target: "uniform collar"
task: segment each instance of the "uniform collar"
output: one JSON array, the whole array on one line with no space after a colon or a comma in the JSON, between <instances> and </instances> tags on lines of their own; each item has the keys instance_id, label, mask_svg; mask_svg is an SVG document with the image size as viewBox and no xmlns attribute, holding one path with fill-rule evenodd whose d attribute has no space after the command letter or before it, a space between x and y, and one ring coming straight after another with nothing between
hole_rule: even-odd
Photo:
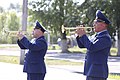
<instances>
[{"instance_id":1,"label":"uniform collar","mask_svg":"<svg viewBox=\"0 0 120 80\"><path fill-rule=\"evenodd\" d=\"M35 38L38 39L43 38L44 40L44 36L40 36L39 38Z\"/></svg>"},{"instance_id":2,"label":"uniform collar","mask_svg":"<svg viewBox=\"0 0 120 80\"><path fill-rule=\"evenodd\" d=\"M107 30L104 30L97 33L97 35L99 35L103 34L107 32Z\"/></svg>"}]
</instances>

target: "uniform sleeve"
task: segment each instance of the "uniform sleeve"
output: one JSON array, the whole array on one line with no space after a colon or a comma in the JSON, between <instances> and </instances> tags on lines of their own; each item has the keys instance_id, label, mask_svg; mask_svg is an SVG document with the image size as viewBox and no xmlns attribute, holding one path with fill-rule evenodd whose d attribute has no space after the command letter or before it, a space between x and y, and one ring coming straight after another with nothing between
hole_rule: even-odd
<instances>
[{"instance_id":1,"label":"uniform sleeve","mask_svg":"<svg viewBox=\"0 0 120 80\"><path fill-rule=\"evenodd\" d=\"M81 43L80 39L81 38L77 36L76 38L77 42L79 48L85 48L83 44Z\"/></svg>"},{"instance_id":2,"label":"uniform sleeve","mask_svg":"<svg viewBox=\"0 0 120 80\"><path fill-rule=\"evenodd\" d=\"M21 44L20 40L17 40L17 42L18 46L22 49L28 49L23 45Z\"/></svg>"},{"instance_id":3,"label":"uniform sleeve","mask_svg":"<svg viewBox=\"0 0 120 80\"><path fill-rule=\"evenodd\" d=\"M81 38L80 39L81 43L90 51L98 51L104 49L108 47L111 47L111 39L107 36L99 37L95 40L92 42L90 41L86 35L85 35Z\"/></svg>"},{"instance_id":4,"label":"uniform sleeve","mask_svg":"<svg viewBox=\"0 0 120 80\"><path fill-rule=\"evenodd\" d=\"M32 51L37 51L43 49L47 47L47 44L44 40L40 39L36 40L36 42L35 43L31 43L25 36L21 41L21 45L22 43L23 45L24 46L28 49Z\"/></svg>"}]
</instances>

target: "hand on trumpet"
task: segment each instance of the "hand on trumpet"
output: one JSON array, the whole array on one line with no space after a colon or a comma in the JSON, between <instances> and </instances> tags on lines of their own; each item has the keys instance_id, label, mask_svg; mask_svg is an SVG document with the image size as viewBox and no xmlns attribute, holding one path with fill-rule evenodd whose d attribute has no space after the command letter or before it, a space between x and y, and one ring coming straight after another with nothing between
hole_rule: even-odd
<instances>
[{"instance_id":1,"label":"hand on trumpet","mask_svg":"<svg viewBox=\"0 0 120 80\"><path fill-rule=\"evenodd\" d=\"M25 35L24 36L23 32L19 31L17 34L18 39L21 40Z\"/></svg>"},{"instance_id":2,"label":"hand on trumpet","mask_svg":"<svg viewBox=\"0 0 120 80\"><path fill-rule=\"evenodd\" d=\"M85 33L86 35L85 27L84 29L83 25L79 25L81 26L77 26L76 29L76 34L80 37L84 35Z\"/></svg>"}]
</instances>

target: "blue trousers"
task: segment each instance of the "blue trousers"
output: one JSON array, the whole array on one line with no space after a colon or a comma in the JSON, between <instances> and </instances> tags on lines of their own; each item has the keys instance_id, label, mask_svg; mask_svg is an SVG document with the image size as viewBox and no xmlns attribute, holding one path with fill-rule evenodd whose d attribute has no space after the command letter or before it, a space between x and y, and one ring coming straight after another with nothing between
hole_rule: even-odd
<instances>
[{"instance_id":1,"label":"blue trousers","mask_svg":"<svg viewBox=\"0 0 120 80\"><path fill-rule=\"evenodd\" d=\"M93 77L87 76L86 80L108 80L106 78L98 77Z\"/></svg>"},{"instance_id":2,"label":"blue trousers","mask_svg":"<svg viewBox=\"0 0 120 80\"><path fill-rule=\"evenodd\" d=\"M45 74L46 73L27 73L27 80L44 80Z\"/></svg>"}]
</instances>

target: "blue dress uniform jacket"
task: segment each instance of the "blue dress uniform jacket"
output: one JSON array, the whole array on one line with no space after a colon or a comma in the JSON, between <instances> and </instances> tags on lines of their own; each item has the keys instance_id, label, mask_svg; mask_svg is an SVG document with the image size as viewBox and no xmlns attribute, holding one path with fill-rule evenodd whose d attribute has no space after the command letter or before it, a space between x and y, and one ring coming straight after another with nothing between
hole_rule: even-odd
<instances>
[{"instance_id":1,"label":"blue dress uniform jacket","mask_svg":"<svg viewBox=\"0 0 120 80\"><path fill-rule=\"evenodd\" d=\"M108 31L103 31L105 32L102 32L95 37L93 37L95 38L91 40L87 38L89 37L85 36L87 35L83 35L83 36L79 38L79 37L76 38L78 45L80 48L87 48L87 51L85 59L84 70L84 75L94 77L100 77L107 78L108 76L108 66L107 62L108 56L110 52L111 44L112 44L111 39L108 33Z\"/></svg>"},{"instance_id":2,"label":"blue dress uniform jacket","mask_svg":"<svg viewBox=\"0 0 120 80\"><path fill-rule=\"evenodd\" d=\"M18 40L17 42L20 48L23 49L28 49L28 52L26 53L24 63L24 67L23 72L30 73L46 73L46 68L44 60L45 53L46 55L47 47L48 47L45 39L43 35L42 37L40 37L36 39L34 39L30 42L26 37L23 37L20 41Z\"/></svg>"}]
</instances>

